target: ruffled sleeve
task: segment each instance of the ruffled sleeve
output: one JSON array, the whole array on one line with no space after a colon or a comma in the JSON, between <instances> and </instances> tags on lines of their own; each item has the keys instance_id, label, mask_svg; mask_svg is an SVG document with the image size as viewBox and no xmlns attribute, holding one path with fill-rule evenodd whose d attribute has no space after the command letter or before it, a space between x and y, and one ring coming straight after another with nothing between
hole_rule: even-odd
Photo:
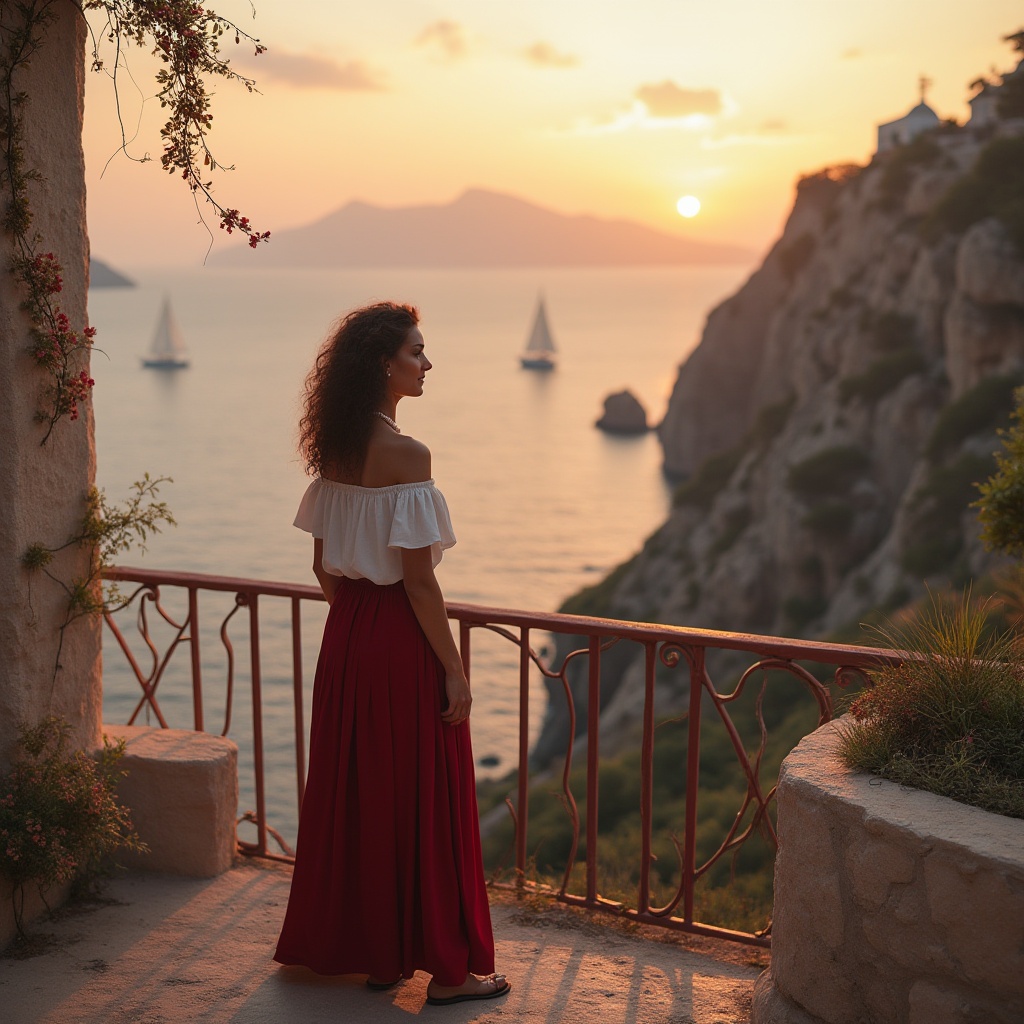
<instances>
[{"instance_id":1,"label":"ruffled sleeve","mask_svg":"<svg viewBox=\"0 0 1024 1024\"><path fill-rule=\"evenodd\" d=\"M308 486L300 503L293 525L319 539L323 539L324 501L325 497L323 483L320 478L316 478Z\"/></svg>"},{"instance_id":2,"label":"ruffled sleeve","mask_svg":"<svg viewBox=\"0 0 1024 1024\"><path fill-rule=\"evenodd\" d=\"M322 565L327 572L355 579L366 578L382 586L397 582L403 575L402 549L430 548L433 566L441 561L443 551L456 543L446 502L432 480L374 488L361 487L317 478L311 482L302 499L293 524L322 541Z\"/></svg>"},{"instance_id":3,"label":"ruffled sleeve","mask_svg":"<svg viewBox=\"0 0 1024 1024\"><path fill-rule=\"evenodd\" d=\"M446 501L432 481L426 481L421 485L401 490L398 494L388 544L391 549L415 549L429 546L433 549L435 566L440 560L441 552L453 546L456 541Z\"/></svg>"}]
</instances>

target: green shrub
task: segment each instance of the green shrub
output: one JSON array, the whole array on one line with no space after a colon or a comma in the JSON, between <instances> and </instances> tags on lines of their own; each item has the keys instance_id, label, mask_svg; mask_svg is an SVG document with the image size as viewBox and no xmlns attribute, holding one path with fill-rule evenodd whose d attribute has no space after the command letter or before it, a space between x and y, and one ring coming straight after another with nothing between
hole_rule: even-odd
<instances>
[{"instance_id":1,"label":"green shrub","mask_svg":"<svg viewBox=\"0 0 1024 1024\"><path fill-rule=\"evenodd\" d=\"M781 433L787 423L796 403L796 397L791 395L779 401L760 408L755 417L750 433L752 443L757 445L763 449L768 447Z\"/></svg>"},{"instance_id":2,"label":"green shrub","mask_svg":"<svg viewBox=\"0 0 1024 1024\"><path fill-rule=\"evenodd\" d=\"M959 553L963 545L962 519L977 491L977 484L990 474L994 465L993 458L965 453L951 464L932 468L924 484L911 498L912 534L915 541L905 549L901 564L907 572L924 577L948 567Z\"/></svg>"},{"instance_id":3,"label":"green shrub","mask_svg":"<svg viewBox=\"0 0 1024 1024\"><path fill-rule=\"evenodd\" d=\"M98 871L103 857L120 848L144 852L146 848L133 829L128 809L117 802L116 785L125 772L118 766L126 748L123 738L114 744L104 737L104 746L97 760L80 751L68 752L69 725L61 719L49 717L33 728L22 729L19 742L23 756L0 781L0 872L23 898L12 898L17 932L23 937L24 885L33 884L43 893L53 886Z\"/></svg>"},{"instance_id":4,"label":"green shrub","mask_svg":"<svg viewBox=\"0 0 1024 1024\"><path fill-rule=\"evenodd\" d=\"M857 300L851 288L844 286L839 286L830 292L826 308L828 310L837 308L842 309L849 307Z\"/></svg>"},{"instance_id":5,"label":"green shrub","mask_svg":"<svg viewBox=\"0 0 1024 1024\"><path fill-rule=\"evenodd\" d=\"M788 281L792 281L807 264L811 258L817 245L817 240L811 233L805 232L780 250L778 257L783 274Z\"/></svg>"},{"instance_id":6,"label":"green shrub","mask_svg":"<svg viewBox=\"0 0 1024 1024\"><path fill-rule=\"evenodd\" d=\"M985 378L954 402L949 403L940 414L925 449L926 455L934 461L952 452L968 438L986 432L993 431L1006 424L1014 405L1014 391L1022 382L1021 373Z\"/></svg>"},{"instance_id":7,"label":"green shrub","mask_svg":"<svg viewBox=\"0 0 1024 1024\"><path fill-rule=\"evenodd\" d=\"M1001 431L1003 450L995 454L996 464L995 472L979 486L980 498L972 505L980 510L979 515L982 525L982 540L990 550L998 550L1018 558L1024 558L1024 388L1016 392L1017 407L1013 415L1014 423L1007 431Z\"/></svg>"},{"instance_id":8,"label":"green shrub","mask_svg":"<svg viewBox=\"0 0 1024 1024\"><path fill-rule=\"evenodd\" d=\"M829 500L813 505L802 521L802 525L821 539L833 542L845 539L849 534L855 518L853 509L846 502Z\"/></svg>"},{"instance_id":9,"label":"green shrub","mask_svg":"<svg viewBox=\"0 0 1024 1024\"><path fill-rule=\"evenodd\" d=\"M698 468L692 476L677 487L673 497L673 502L675 506L690 505L707 510L729 481L737 468L745 453L743 445L739 445L734 448L707 458Z\"/></svg>"},{"instance_id":10,"label":"green shrub","mask_svg":"<svg viewBox=\"0 0 1024 1024\"><path fill-rule=\"evenodd\" d=\"M1013 118L1024 118L1024 75L1018 74L1006 79L1003 83L998 95L997 108L1000 117L1008 119Z\"/></svg>"},{"instance_id":11,"label":"green shrub","mask_svg":"<svg viewBox=\"0 0 1024 1024\"><path fill-rule=\"evenodd\" d=\"M941 148L926 134L921 134L909 143L892 150L885 155L880 188L882 207L892 208L904 197L913 179L915 168L936 162L942 155Z\"/></svg>"},{"instance_id":12,"label":"green shrub","mask_svg":"<svg viewBox=\"0 0 1024 1024\"><path fill-rule=\"evenodd\" d=\"M933 598L930 607L898 626L889 625L878 632L885 647L921 654L875 672L875 685L862 691L849 707L855 722L843 731L840 753L850 767L1008 816L1024 819L1024 659L1019 637L989 631L986 606L972 607L967 594L960 601Z\"/></svg>"},{"instance_id":13,"label":"green shrub","mask_svg":"<svg viewBox=\"0 0 1024 1024\"><path fill-rule=\"evenodd\" d=\"M820 495L844 495L859 477L863 476L870 463L868 456L861 448L853 446L836 446L819 452L790 467L787 480L788 488L805 499Z\"/></svg>"},{"instance_id":14,"label":"green shrub","mask_svg":"<svg viewBox=\"0 0 1024 1024\"><path fill-rule=\"evenodd\" d=\"M927 217L923 225L926 235L934 237L944 233L962 233L975 223L988 217L996 217L1003 222L1020 251L1024 255L1024 175L1020 172L1024 164L1024 137L996 138L982 150L972 170L956 182Z\"/></svg>"},{"instance_id":15,"label":"green shrub","mask_svg":"<svg viewBox=\"0 0 1024 1024\"><path fill-rule=\"evenodd\" d=\"M596 617L613 617L610 612L612 599L618 586L635 561L636 555L614 569L605 577L596 584L582 589L565 600L558 610L562 613Z\"/></svg>"},{"instance_id":16,"label":"green shrub","mask_svg":"<svg viewBox=\"0 0 1024 1024\"><path fill-rule=\"evenodd\" d=\"M744 505L730 511L724 518L724 522L720 531L710 550L710 556L714 558L729 550L751 523L753 515L751 507Z\"/></svg>"},{"instance_id":17,"label":"green shrub","mask_svg":"<svg viewBox=\"0 0 1024 1024\"><path fill-rule=\"evenodd\" d=\"M861 328L868 336L871 347L882 353L912 347L917 334L916 322L913 317L893 312L879 314L866 309L861 318Z\"/></svg>"},{"instance_id":18,"label":"green shrub","mask_svg":"<svg viewBox=\"0 0 1024 1024\"><path fill-rule=\"evenodd\" d=\"M821 595L794 595L784 599L782 607L784 615L790 627L795 630L801 629L824 613L828 606L827 600Z\"/></svg>"},{"instance_id":19,"label":"green shrub","mask_svg":"<svg viewBox=\"0 0 1024 1024\"><path fill-rule=\"evenodd\" d=\"M872 362L863 373L840 380L839 391L840 400L845 404L855 397L870 403L875 402L893 390L907 377L923 372L927 367L927 362L921 353L912 347L904 347L881 356Z\"/></svg>"}]
</instances>

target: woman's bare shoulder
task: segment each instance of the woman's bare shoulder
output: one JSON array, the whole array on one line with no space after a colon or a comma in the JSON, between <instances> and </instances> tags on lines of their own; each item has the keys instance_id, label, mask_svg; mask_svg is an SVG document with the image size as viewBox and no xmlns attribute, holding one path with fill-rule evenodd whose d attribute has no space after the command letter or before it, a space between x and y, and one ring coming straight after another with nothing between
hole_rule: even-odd
<instances>
[{"instance_id":1,"label":"woman's bare shoulder","mask_svg":"<svg viewBox=\"0 0 1024 1024\"><path fill-rule=\"evenodd\" d=\"M402 483L408 483L429 480L431 476L431 454L427 445L407 435L395 436L395 460L394 467L401 477L395 482Z\"/></svg>"},{"instance_id":2,"label":"woman's bare shoulder","mask_svg":"<svg viewBox=\"0 0 1024 1024\"><path fill-rule=\"evenodd\" d=\"M411 436L393 434L374 437L369 447L363 476L366 486L384 486L401 483L410 483L429 480L431 476L431 455L426 445Z\"/></svg>"}]
</instances>

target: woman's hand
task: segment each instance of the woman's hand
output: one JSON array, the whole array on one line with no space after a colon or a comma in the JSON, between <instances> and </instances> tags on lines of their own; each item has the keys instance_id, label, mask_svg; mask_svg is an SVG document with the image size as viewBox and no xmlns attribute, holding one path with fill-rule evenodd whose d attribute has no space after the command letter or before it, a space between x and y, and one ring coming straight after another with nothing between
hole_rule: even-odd
<instances>
[{"instance_id":1,"label":"woman's hand","mask_svg":"<svg viewBox=\"0 0 1024 1024\"><path fill-rule=\"evenodd\" d=\"M460 671L456 672L446 671L446 691L448 706L441 716L443 721L450 725L458 724L468 719L472 702L469 684L464 672Z\"/></svg>"}]
</instances>

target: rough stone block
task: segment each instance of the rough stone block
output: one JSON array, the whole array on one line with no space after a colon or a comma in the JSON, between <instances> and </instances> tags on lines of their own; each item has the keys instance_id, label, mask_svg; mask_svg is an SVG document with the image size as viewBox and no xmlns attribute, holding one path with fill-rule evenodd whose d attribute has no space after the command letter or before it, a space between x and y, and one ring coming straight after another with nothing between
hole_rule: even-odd
<instances>
[{"instance_id":1,"label":"rough stone block","mask_svg":"<svg viewBox=\"0 0 1024 1024\"><path fill-rule=\"evenodd\" d=\"M805 1013L827 1024L947 1024L1024 1024L1024 822L987 813L943 798L848 771L836 759L837 724L831 723L803 740L784 761L778 793L780 852L777 863L771 976L759 985L751 1016L754 1024L804 1021ZM833 945L837 927L842 943Z\"/></svg>"},{"instance_id":2,"label":"rough stone block","mask_svg":"<svg viewBox=\"0 0 1024 1024\"><path fill-rule=\"evenodd\" d=\"M855 835L848 850L846 860L855 900L867 909L877 909L884 905L889 896L891 887L895 883L909 883L914 879L916 863L909 853L892 843Z\"/></svg>"},{"instance_id":3,"label":"rough stone block","mask_svg":"<svg viewBox=\"0 0 1024 1024\"><path fill-rule=\"evenodd\" d=\"M946 944L958 964L958 974L964 979L1017 993L1021 996L1021 1015L1024 1020L1024 976L1022 972L1024 943L1024 879L1019 871L1007 866L1004 871L972 872L966 875L952 855L936 851L925 859L924 871L929 908L933 920L943 928ZM971 922L983 922L983 927L970 927Z\"/></svg>"},{"instance_id":4,"label":"rough stone block","mask_svg":"<svg viewBox=\"0 0 1024 1024\"><path fill-rule=\"evenodd\" d=\"M929 982L919 981L913 985L910 992L908 1024L962 1024L964 1007L954 993L944 990Z\"/></svg>"},{"instance_id":5,"label":"rough stone block","mask_svg":"<svg viewBox=\"0 0 1024 1024\"><path fill-rule=\"evenodd\" d=\"M104 729L111 738L124 737L127 742L123 766L128 773L118 786L119 800L130 808L135 828L150 850L146 854L121 853L118 860L127 866L196 877L211 877L226 871L233 863L236 846L235 830L238 796L236 744L225 738L201 732L141 727L112 726Z\"/></svg>"}]
</instances>

